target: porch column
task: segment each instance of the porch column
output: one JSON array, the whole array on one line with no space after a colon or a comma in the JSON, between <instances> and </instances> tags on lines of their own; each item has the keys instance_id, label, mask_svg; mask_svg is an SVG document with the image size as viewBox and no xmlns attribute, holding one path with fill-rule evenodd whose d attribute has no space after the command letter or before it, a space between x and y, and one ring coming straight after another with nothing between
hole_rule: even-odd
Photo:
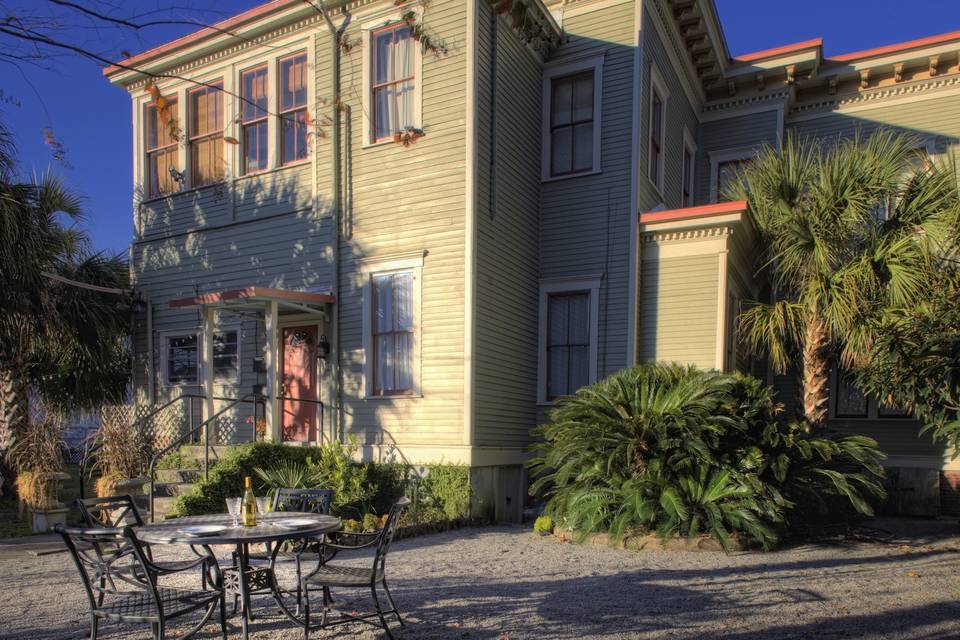
<instances>
[{"instance_id":1,"label":"porch column","mask_svg":"<svg viewBox=\"0 0 960 640\"><path fill-rule=\"evenodd\" d=\"M214 413L214 378L213 355L213 345L216 315L215 309L208 307L202 307L202 316L203 322L202 331L201 370L203 378L203 390L205 398L202 404L202 419L207 421Z\"/></svg>"},{"instance_id":2,"label":"porch column","mask_svg":"<svg viewBox=\"0 0 960 640\"><path fill-rule=\"evenodd\" d=\"M266 304L264 318L266 339L264 347L264 360L266 373L265 404L265 413L267 437L279 441L281 428L280 413L280 403L277 399L279 395L280 371L278 316L278 302L269 300Z\"/></svg>"}]
</instances>

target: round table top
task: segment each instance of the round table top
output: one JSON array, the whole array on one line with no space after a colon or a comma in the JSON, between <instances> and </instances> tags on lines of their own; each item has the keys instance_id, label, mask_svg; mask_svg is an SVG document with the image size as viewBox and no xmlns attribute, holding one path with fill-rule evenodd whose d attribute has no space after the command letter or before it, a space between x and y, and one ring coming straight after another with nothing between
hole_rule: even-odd
<instances>
[{"instance_id":1,"label":"round table top","mask_svg":"<svg viewBox=\"0 0 960 640\"><path fill-rule=\"evenodd\" d=\"M342 522L333 516L312 513L290 512L276 512L278 513L258 514L256 527L232 526L232 517L227 514L220 514L184 517L140 526L136 530L137 537L144 542L155 544L180 544L203 545L230 544L235 545L271 542L289 539L309 538L339 530ZM184 527L198 525L219 525L228 527L224 532L215 535L199 536L182 534L178 531ZM290 518L302 518L316 521L316 526L308 526L291 529L271 525L271 521Z\"/></svg>"}]
</instances>

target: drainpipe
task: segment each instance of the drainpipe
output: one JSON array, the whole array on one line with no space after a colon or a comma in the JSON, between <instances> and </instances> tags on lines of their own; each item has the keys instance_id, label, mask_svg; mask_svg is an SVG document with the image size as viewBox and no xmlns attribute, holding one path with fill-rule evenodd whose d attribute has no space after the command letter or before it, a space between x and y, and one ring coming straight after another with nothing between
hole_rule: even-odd
<instances>
[{"instance_id":1,"label":"drainpipe","mask_svg":"<svg viewBox=\"0 0 960 640\"><path fill-rule=\"evenodd\" d=\"M344 415L342 405L343 391L343 380L341 364L340 329L340 241L342 221L341 211L342 207L341 126L341 77L340 72L341 38L348 21L344 20L338 29L332 22L324 0L318 0L318 7L332 37L331 45L333 84L331 149L332 173L333 245L332 249L333 265L333 291L335 299L333 314L333 360L336 392L334 397L335 407L333 426L337 440L342 432Z\"/></svg>"}]
</instances>

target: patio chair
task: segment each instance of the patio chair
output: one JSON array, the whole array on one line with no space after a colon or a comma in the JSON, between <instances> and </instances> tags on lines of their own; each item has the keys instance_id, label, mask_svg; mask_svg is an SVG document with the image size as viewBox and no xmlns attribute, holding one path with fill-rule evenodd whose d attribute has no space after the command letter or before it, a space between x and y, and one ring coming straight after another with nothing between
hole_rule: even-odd
<instances>
[{"instance_id":1,"label":"patio chair","mask_svg":"<svg viewBox=\"0 0 960 640\"><path fill-rule=\"evenodd\" d=\"M165 639L167 621L198 610L203 611L201 619L183 638L190 637L208 622L218 605L220 609L220 623L223 639L227 638L226 615L222 578L215 558L209 547L203 546L205 555L191 562L189 566L176 570L151 562L133 527L115 528L68 528L58 524L54 530L62 536L82 579L89 603L91 623L91 640L96 640L101 621L109 621L150 624L154 640ZM160 577L171 575L198 566L203 567L211 572L207 580L215 588L197 590L162 586L157 582Z\"/></svg>"},{"instance_id":2,"label":"patio chair","mask_svg":"<svg viewBox=\"0 0 960 640\"><path fill-rule=\"evenodd\" d=\"M84 525L88 528L97 528L120 529L126 526L142 527L145 522L136 505L135 501L131 495L116 495L112 496L77 499L75 504L80 512ZM186 561L166 561L160 564L164 569L172 571L180 571L197 565L192 559ZM145 543L141 543L149 560L154 563L151 547ZM205 554L190 546L191 550L197 557L206 558ZM201 567L201 574L202 580L206 580L206 567Z\"/></svg>"},{"instance_id":3,"label":"patio chair","mask_svg":"<svg viewBox=\"0 0 960 640\"><path fill-rule=\"evenodd\" d=\"M255 572L268 572L268 578L277 592L282 592L276 580L275 563L281 553L292 555L295 563L296 585L296 610L295 615L299 615L302 601L300 582L302 571L302 554L310 548L318 549L319 541L305 539L294 542L292 546L286 545L267 546L263 551L250 551L249 562ZM279 488L274 496L271 511L276 512L289 511L329 515L333 493L331 489ZM251 595L271 592L268 587L251 592ZM237 570L238 563L234 552L232 572ZM234 593L234 611L236 611L238 594ZM259 563L261 567L254 566Z\"/></svg>"},{"instance_id":4,"label":"patio chair","mask_svg":"<svg viewBox=\"0 0 960 640\"><path fill-rule=\"evenodd\" d=\"M310 587L324 589L324 607L320 627L325 628L328 624L329 605L326 596L330 587L370 588L376 613L355 615L340 612L341 619L329 624L340 624L353 621L359 621L382 627L389 639L394 638L387 621L387 616L394 615L401 626L405 626L387 585L385 570L386 558L392 544L401 515L411 501L403 496L393 506L382 529L376 532L340 534L343 538L367 541L354 544L325 541L321 544L317 569L301 578L304 607L304 639L309 640L310 622ZM324 559L328 549L342 553L371 547L376 548L372 564L368 567L334 565ZM390 606L388 611L383 611L377 591L378 585L382 587ZM379 619L379 625L372 621L373 617Z\"/></svg>"}]
</instances>

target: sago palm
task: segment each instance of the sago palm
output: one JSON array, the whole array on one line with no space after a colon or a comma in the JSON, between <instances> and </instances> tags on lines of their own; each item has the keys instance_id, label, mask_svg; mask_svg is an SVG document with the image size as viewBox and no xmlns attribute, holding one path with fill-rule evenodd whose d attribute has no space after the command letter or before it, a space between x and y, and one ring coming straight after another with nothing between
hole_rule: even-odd
<instances>
[{"instance_id":1,"label":"sago palm","mask_svg":"<svg viewBox=\"0 0 960 640\"><path fill-rule=\"evenodd\" d=\"M741 334L754 353L768 353L775 369L782 374L799 361L804 419L813 430L825 427L829 397L829 375L838 354L845 365L855 361L870 343L872 321L882 309L907 304L921 296L932 268L931 247L943 233L949 190L943 187L947 170L922 164L916 139L881 129L868 138L857 136L829 146L788 136L780 149L766 148L752 161L726 196L746 199L759 232L760 266L768 271L775 286L775 299L753 302L740 317Z\"/></svg>"},{"instance_id":2,"label":"sago palm","mask_svg":"<svg viewBox=\"0 0 960 640\"><path fill-rule=\"evenodd\" d=\"M7 130L0 124L0 304L0 450L9 450L28 419L28 388L38 392L48 407L67 409L79 407L92 408L102 401L120 399L128 376L129 297L80 288L55 277L111 288L128 287L126 260L89 252L87 237L73 225L82 218L81 200L57 178L49 173L28 182L18 182L14 168L14 152Z\"/></svg>"}]
</instances>

